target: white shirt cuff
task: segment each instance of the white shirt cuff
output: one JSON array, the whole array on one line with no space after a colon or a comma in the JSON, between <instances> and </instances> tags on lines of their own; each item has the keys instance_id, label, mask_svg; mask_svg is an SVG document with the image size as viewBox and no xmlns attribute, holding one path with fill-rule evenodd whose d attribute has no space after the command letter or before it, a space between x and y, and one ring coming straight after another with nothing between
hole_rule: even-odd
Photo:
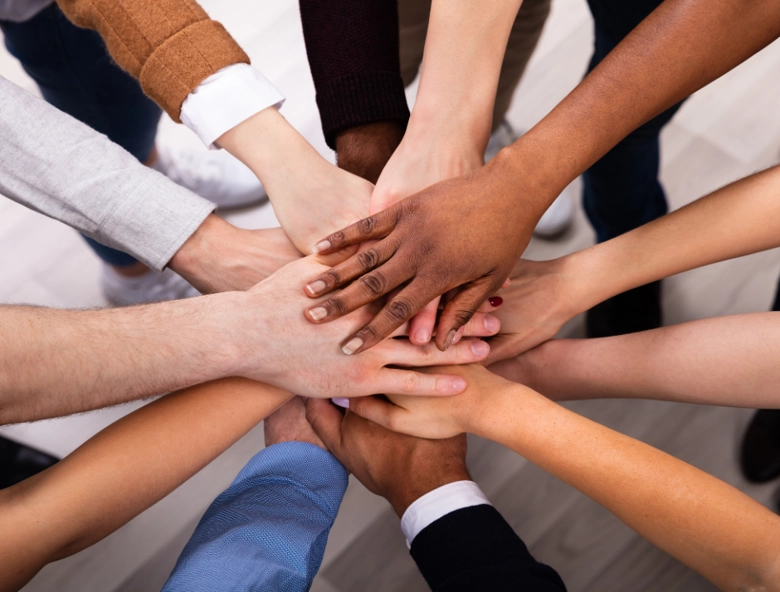
<instances>
[{"instance_id":1,"label":"white shirt cuff","mask_svg":"<svg viewBox=\"0 0 780 592\"><path fill-rule=\"evenodd\" d=\"M451 483L438 488L417 499L405 512L401 520L401 528L406 538L407 545L410 549L415 537L430 524L450 513L463 508L480 505L492 505L475 482L463 480Z\"/></svg>"},{"instance_id":2,"label":"white shirt cuff","mask_svg":"<svg viewBox=\"0 0 780 592\"><path fill-rule=\"evenodd\" d=\"M247 64L233 64L222 69L205 79L183 102L181 112L181 121L190 129L211 149L218 149L214 142L223 134L257 113L271 106L280 107L285 98L260 71Z\"/></svg>"}]
</instances>

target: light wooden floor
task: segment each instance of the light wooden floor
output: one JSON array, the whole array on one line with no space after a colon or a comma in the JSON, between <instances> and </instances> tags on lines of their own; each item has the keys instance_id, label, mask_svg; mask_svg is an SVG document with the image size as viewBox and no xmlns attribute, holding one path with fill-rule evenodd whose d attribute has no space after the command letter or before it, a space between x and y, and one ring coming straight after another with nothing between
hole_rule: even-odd
<instances>
[{"instance_id":1,"label":"light wooden floor","mask_svg":"<svg viewBox=\"0 0 780 592\"><path fill-rule=\"evenodd\" d=\"M538 558L557 568L572 592L651 591L696 592L714 589L711 585L640 538L601 507L519 457L490 442L472 439L469 451L472 474ZM672 206L678 207L724 184L777 162L780 152L780 112L776 107L780 84L780 44L776 44L691 99L663 133L663 178ZM106 540L83 553L45 568L24 590L70 592L141 592L158 590L203 510L262 445L262 430L256 429L184 486ZM0 301L87 308L104 305L98 286L99 261L72 230L0 198ZM600 401L572 404L576 411L656 446L722 478L767 504L777 485L749 486L739 475L735 460L739 439L751 411L654 402ZM330 538L322 569L312 588L317 592L414 591L427 589L406 550L397 520L387 504L352 482ZM229 29L288 98L283 113L324 153L328 153L320 132L295 1L255 2L205 0L201 3ZM593 36L585 0L556 0L545 33L508 115L517 128L528 129L579 81L588 59ZM718 315L768 309L780 270L780 255L773 251L679 275L666 282L664 300L668 323ZM134 405L71 418L5 428L5 434L59 455L65 454ZM594 237L579 207L574 229L559 242L532 241L526 256L537 259L549 258L590 245ZM159 135L163 143L201 149L189 131L166 120ZM253 228L277 224L268 207L229 216L237 224ZM8 55L0 52L0 73L32 91L35 87ZM562 332L567 335L582 334L581 319L574 319Z\"/></svg>"}]
</instances>

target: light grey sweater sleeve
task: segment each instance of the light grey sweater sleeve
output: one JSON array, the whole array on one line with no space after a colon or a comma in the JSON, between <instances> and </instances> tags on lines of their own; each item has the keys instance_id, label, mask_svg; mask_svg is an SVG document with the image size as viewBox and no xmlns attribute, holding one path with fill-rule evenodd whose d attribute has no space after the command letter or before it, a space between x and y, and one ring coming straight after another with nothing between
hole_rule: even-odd
<instances>
[{"instance_id":1,"label":"light grey sweater sleeve","mask_svg":"<svg viewBox=\"0 0 780 592\"><path fill-rule=\"evenodd\" d=\"M0 76L0 193L17 202L66 224L101 243L128 253L155 270L163 269L175 253L215 208L214 204L177 185L163 175L140 164L134 157L99 133L6 80Z\"/></svg>"}]
</instances>

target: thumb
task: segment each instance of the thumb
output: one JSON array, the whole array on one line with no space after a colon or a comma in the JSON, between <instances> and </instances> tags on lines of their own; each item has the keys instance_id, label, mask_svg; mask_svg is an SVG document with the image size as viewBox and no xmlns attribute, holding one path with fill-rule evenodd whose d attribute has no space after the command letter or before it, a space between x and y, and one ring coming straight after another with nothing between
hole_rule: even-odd
<instances>
[{"instance_id":1,"label":"thumb","mask_svg":"<svg viewBox=\"0 0 780 592\"><path fill-rule=\"evenodd\" d=\"M309 398L306 402L306 418L314 431L323 442L330 452L339 457L342 448L341 425L344 418L339 411L326 399L321 399Z\"/></svg>"}]
</instances>

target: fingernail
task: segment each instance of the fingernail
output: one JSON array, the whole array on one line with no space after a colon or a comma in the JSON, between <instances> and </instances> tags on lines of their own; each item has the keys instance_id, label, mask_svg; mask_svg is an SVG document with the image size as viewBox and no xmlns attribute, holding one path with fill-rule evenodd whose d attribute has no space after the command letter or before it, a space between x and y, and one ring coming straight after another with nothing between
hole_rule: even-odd
<instances>
[{"instance_id":1,"label":"fingernail","mask_svg":"<svg viewBox=\"0 0 780 592\"><path fill-rule=\"evenodd\" d=\"M488 300L489 304L493 307L497 307L501 305L503 302L503 298L498 296L493 296L495 297L490 297Z\"/></svg>"},{"instance_id":2,"label":"fingernail","mask_svg":"<svg viewBox=\"0 0 780 592\"><path fill-rule=\"evenodd\" d=\"M309 316L314 320L317 321L324 319L328 314L326 308L322 307L317 307L308 311Z\"/></svg>"},{"instance_id":3,"label":"fingernail","mask_svg":"<svg viewBox=\"0 0 780 592\"><path fill-rule=\"evenodd\" d=\"M321 280L317 280L306 286L306 290L312 295L316 295L320 293L325 290L326 286L325 282Z\"/></svg>"},{"instance_id":4,"label":"fingernail","mask_svg":"<svg viewBox=\"0 0 780 592\"><path fill-rule=\"evenodd\" d=\"M466 380L460 377L457 377L448 382L447 388L445 387L446 391L451 393L456 394L462 393L466 389L467 385Z\"/></svg>"},{"instance_id":5,"label":"fingernail","mask_svg":"<svg viewBox=\"0 0 780 592\"><path fill-rule=\"evenodd\" d=\"M348 398L333 398L332 397L331 402L336 405L343 408L349 408L350 406L350 402Z\"/></svg>"},{"instance_id":6,"label":"fingernail","mask_svg":"<svg viewBox=\"0 0 780 592\"><path fill-rule=\"evenodd\" d=\"M453 345L459 343L463 336L463 332L461 327L461 330L458 330L452 342Z\"/></svg>"},{"instance_id":7,"label":"fingernail","mask_svg":"<svg viewBox=\"0 0 780 592\"><path fill-rule=\"evenodd\" d=\"M414 336L416 342L420 344L427 343L430 341L431 335L430 331L426 328L420 328L415 331Z\"/></svg>"},{"instance_id":8,"label":"fingernail","mask_svg":"<svg viewBox=\"0 0 780 592\"><path fill-rule=\"evenodd\" d=\"M495 333L499 331L500 327L500 323L499 319L490 315L486 315L484 318L484 326L486 331L490 333Z\"/></svg>"},{"instance_id":9,"label":"fingernail","mask_svg":"<svg viewBox=\"0 0 780 592\"><path fill-rule=\"evenodd\" d=\"M364 342L361 338L356 337L352 339L342 347L342 351L347 355L351 355L361 348Z\"/></svg>"},{"instance_id":10,"label":"fingernail","mask_svg":"<svg viewBox=\"0 0 780 592\"><path fill-rule=\"evenodd\" d=\"M489 345L485 341L477 340L471 343L471 349L474 355L480 358L486 356L489 352Z\"/></svg>"},{"instance_id":11,"label":"fingernail","mask_svg":"<svg viewBox=\"0 0 780 592\"><path fill-rule=\"evenodd\" d=\"M331 248L331 243L327 240L322 240L315 245L313 249L315 255Z\"/></svg>"},{"instance_id":12,"label":"fingernail","mask_svg":"<svg viewBox=\"0 0 780 592\"><path fill-rule=\"evenodd\" d=\"M445 350L450 346L457 333L457 331L455 330L451 330L446 338L443 346Z\"/></svg>"}]
</instances>

